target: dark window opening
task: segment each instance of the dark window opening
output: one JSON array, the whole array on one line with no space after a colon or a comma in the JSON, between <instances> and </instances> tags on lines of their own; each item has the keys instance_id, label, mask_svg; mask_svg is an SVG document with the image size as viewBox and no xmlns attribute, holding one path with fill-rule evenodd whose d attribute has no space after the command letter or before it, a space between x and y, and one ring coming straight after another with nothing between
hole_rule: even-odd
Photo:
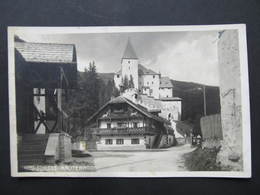
<instances>
[{"instance_id":1,"label":"dark window opening","mask_svg":"<svg viewBox=\"0 0 260 195\"><path fill-rule=\"evenodd\" d=\"M112 145L113 144L113 140L111 139L106 139L105 142L106 145Z\"/></svg>"},{"instance_id":2,"label":"dark window opening","mask_svg":"<svg viewBox=\"0 0 260 195\"><path fill-rule=\"evenodd\" d=\"M124 139L116 139L116 144L120 145L124 144Z\"/></svg>"},{"instance_id":3,"label":"dark window opening","mask_svg":"<svg viewBox=\"0 0 260 195\"><path fill-rule=\"evenodd\" d=\"M133 138L135 139L131 139L131 144L139 144L140 142L138 138Z\"/></svg>"},{"instance_id":4,"label":"dark window opening","mask_svg":"<svg viewBox=\"0 0 260 195\"><path fill-rule=\"evenodd\" d=\"M107 128L110 129L111 127L111 123L107 123Z\"/></svg>"},{"instance_id":5,"label":"dark window opening","mask_svg":"<svg viewBox=\"0 0 260 195\"><path fill-rule=\"evenodd\" d=\"M138 123L136 122L134 122L133 125L134 128L137 128L138 127Z\"/></svg>"}]
</instances>

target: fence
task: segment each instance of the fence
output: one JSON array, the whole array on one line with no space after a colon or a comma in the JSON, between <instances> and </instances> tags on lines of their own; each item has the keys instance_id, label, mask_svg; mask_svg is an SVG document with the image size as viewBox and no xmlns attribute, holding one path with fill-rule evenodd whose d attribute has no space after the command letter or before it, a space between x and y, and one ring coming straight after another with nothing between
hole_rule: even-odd
<instances>
[{"instance_id":1,"label":"fence","mask_svg":"<svg viewBox=\"0 0 260 195\"><path fill-rule=\"evenodd\" d=\"M202 135L203 140L211 139L215 139L219 140L223 139L222 129L221 122L221 116L218 114L214 115L212 115L206 116L201 118L200 122Z\"/></svg>"}]
</instances>

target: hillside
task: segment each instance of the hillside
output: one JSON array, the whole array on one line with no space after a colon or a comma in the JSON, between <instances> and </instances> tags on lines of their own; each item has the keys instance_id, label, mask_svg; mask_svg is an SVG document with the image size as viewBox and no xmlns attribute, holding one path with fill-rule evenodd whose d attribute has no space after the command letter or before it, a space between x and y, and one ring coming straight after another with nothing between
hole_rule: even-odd
<instances>
[{"instance_id":1,"label":"hillside","mask_svg":"<svg viewBox=\"0 0 260 195\"><path fill-rule=\"evenodd\" d=\"M206 115L216 114L220 113L220 104L219 87L215 86L210 86L197 83L181 81L171 80L174 86L173 91L174 96L176 96L182 98L182 120L193 120L193 121L200 117L204 115L204 86L205 88L205 93Z\"/></svg>"},{"instance_id":2,"label":"hillside","mask_svg":"<svg viewBox=\"0 0 260 195\"><path fill-rule=\"evenodd\" d=\"M114 77L114 73L98 73L99 78L101 78L106 84L109 80L113 81Z\"/></svg>"}]
</instances>

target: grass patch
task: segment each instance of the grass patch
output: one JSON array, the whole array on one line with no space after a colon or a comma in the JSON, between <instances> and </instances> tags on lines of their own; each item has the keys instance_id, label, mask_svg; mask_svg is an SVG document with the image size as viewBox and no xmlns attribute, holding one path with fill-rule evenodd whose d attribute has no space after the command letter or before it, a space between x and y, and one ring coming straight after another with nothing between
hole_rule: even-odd
<instances>
[{"instance_id":1,"label":"grass patch","mask_svg":"<svg viewBox=\"0 0 260 195\"><path fill-rule=\"evenodd\" d=\"M184 153L185 167L190 171L222 171L220 164L217 164L216 160L217 154L219 151L220 150L216 148L212 149L208 149L204 148L205 149L199 148L189 153L185 154Z\"/></svg>"}]
</instances>

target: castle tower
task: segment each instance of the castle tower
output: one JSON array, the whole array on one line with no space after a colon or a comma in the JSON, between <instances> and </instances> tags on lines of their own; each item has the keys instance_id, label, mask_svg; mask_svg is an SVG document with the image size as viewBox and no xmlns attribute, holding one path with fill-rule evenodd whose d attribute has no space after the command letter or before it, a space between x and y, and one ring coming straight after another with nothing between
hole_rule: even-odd
<instances>
[{"instance_id":1,"label":"castle tower","mask_svg":"<svg viewBox=\"0 0 260 195\"><path fill-rule=\"evenodd\" d=\"M130 41L130 39L129 38L123 55L121 61L121 65L122 75L121 73L122 78L127 77L130 81L130 78L132 75L134 86L137 90L139 86L138 69L138 65L139 61L137 56Z\"/></svg>"}]
</instances>

